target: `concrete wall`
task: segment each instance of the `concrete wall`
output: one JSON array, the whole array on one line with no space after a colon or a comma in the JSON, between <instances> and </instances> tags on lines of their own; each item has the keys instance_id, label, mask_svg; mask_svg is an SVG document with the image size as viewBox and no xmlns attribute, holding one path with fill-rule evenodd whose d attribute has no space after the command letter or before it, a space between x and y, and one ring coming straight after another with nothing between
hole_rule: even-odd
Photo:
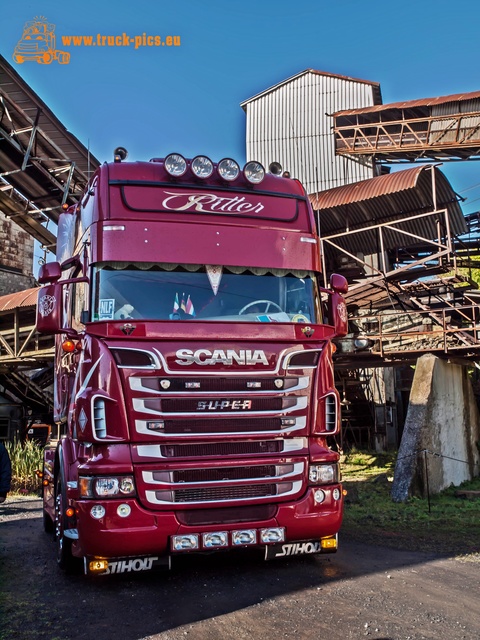
<instances>
[{"instance_id":1,"label":"concrete wall","mask_svg":"<svg viewBox=\"0 0 480 640\"><path fill-rule=\"evenodd\" d=\"M479 475L480 454L479 450L480 436L480 417L466 367L445 362L428 353L418 359L412 387L409 406L395 470L392 496L395 501L405 501L411 494L424 495L437 493L452 484L456 486Z\"/></svg>"}]
</instances>

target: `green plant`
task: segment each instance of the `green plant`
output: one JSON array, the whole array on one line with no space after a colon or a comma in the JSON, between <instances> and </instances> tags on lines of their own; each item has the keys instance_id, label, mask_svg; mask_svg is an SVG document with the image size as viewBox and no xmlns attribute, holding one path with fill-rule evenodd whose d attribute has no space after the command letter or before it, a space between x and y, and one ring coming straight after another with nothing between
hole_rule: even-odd
<instances>
[{"instance_id":1,"label":"green plant","mask_svg":"<svg viewBox=\"0 0 480 640\"><path fill-rule=\"evenodd\" d=\"M9 443L5 445L10 457L12 468L12 482L11 491L15 493L34 493L38 492L39 486L39 480L35 471L42 469L43 459L43 449L34 442L28 441L24 443L17 442Z\"/></svg>"}]
</instances>

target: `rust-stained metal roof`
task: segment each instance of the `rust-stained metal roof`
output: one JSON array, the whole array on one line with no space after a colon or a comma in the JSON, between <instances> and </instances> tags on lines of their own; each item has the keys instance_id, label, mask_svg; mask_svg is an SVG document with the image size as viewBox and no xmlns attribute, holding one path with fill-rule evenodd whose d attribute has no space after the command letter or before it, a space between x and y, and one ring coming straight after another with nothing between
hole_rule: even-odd
<instances>
[{"instance_id":1,"label":"rust-stained metal roof","mask_svg":"<svg viewBox=\"0 0 480 640\"><path fill-rule=\"evenodd\" d=\"M12 311L17 308L36 307L37 303L39 288L34 288L6 295L0 297L0 313L3 312Z\"/></svg>"},{"instance_id":2,"label":"rust-stained metal roof","mask_svg":"<svg viewBox=\"0 0 480 640\"><path fill-rule=\"evenodd\" d=\"M377 104L373 106L360 108L349 110L343 110L335 113L334 117L347 116L359 114L374 113L381 111L390 110L412 109L420 107L429 107L436 106L453 102L460 102L468 100L472 100L480 98L480 90L474 92L464 93L428 98L385 104Z\"/></svg>"},{"instance_id":3,"label":"rust-stained metal roof","mask_svg":"<svg viewBox=\"0 0 480 640\"><path fill-rule=\"evenodd\" d=\"M263 96L296 79L303 75L308 73L335 78L342 80L371 85L372 86L374 103L376 105L381 104L382 100L381 94L380 83L332 73L313 69L310 68L296 74L273 86L268 88L263 91L240 103L240 105L244 110L248 103L258 99Z\"/></svg>"},{"instance_id":4,"label":"rust-stained metal roof","mask_svg":"<svg viewBox=\"0 0 480 640\"><path fill-rule=\"evenodd\" d=\"M344 234L334 241L353 254L360 252L366 254L378 252L378 238L375 229L361 233L351 233L352 231L384 223L398 222L404 232L434 240L438 233L435 216L424 217L420 215L435 210L432 184L432 170L434 178L437 210L446 209L448 213L451 235L458 235L466 231L466 225L457 196L444 174L437 168L430 165L423 165L377 177L315 194L309 196L313 208L319 212L320 233L323 237L336 234ZM388 231L384 238L384 249L391 249L418 244L419 240L395 231ZM419 216L405 222L401 221L413 216Z\"/></svg>"}]
</instances>

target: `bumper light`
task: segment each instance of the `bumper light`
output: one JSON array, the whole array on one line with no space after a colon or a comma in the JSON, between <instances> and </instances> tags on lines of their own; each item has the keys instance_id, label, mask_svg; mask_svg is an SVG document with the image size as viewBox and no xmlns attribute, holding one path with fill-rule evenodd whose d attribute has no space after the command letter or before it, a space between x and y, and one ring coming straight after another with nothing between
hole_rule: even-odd
<instances>
[{"instance_id":1,"label":"bumper light","mask_svg":"<svg viewBox=\"0 0 480 640\"><path fill-rule=\"evenodd\" d=\"M211 548L228 547L228 533L225 531L222 532L215 532L203 533L202 537L203 548Z\"/></svg>"},{"instance_id":2,"label":"bumper light","mask_svg":"<svg viewBox=\"0 0 480 640\"><path fill-rule=\"evenodd\" d=\"M105 513L105 508L101 505L95 505L91 508L90 513L90 515L95 519L100 519L104 517Z\"/></svg>"},{"instance_id":3,"label":"bumper light","mask_svg":"<svg viewBox=\"0 0 480 640\"><path fill-rule=\"evenodd\" d=\"M232 545L245 545L256 544L257 540L257 533L255 529L248 530L240 530L232 532Z\"/></svg>"},{"instance_id":4,"label":"bumper light","mask_svg":"<svg viewBox=\"0 0 480 640\"><path fill-rule=\"evenodd\" d=\"M285 529L282 527L275 528L260 529L260 538L262 543L269 544L283 542L285 541Z\"/></svg>"},{"instance_id":5,"label":"bumper light","mask_svg":"<svg viewBox=\"0 0 480 640\"><path fill-rule=\"evenodd\" d=\"M189 534L187 535L179 535L173 536L171 542L171 546L173 551L178 551L195 550L199 548L199 538L198 534Z\"/></svg>"},{"instance_id":6,"label":"bumper light","mask_svg":"<svg viewBox=\"0 0 480 640\"><path fill-rule=\"evenodd\" d=\"M317 489L314 493L314 499L316 504L321 504L325 499L325 494L321 489Z\"/></svg>"},{"instance_id":7,"label":"bumper light","mask_svg":"<svg viewBox=\"0 0 480 640\"><path fill-rule=\"evenodd\" d=\"M127 504L122 504L117 507L117 513L120 517L125 518L129 516L131 512L131 507Z\"/></svg>"},{"instance_id":8,"label":"bumper light","mask_svg":"<svg viewBox=\"0 0 480 640\"><path fill-rule=\"evenodd\" d=\"M322 538L320 542L321 544L321 548L327 550L337 549L338 544L336 536L334 536L330 537Z\"/></svg>"},{"instance_id":9,"label":"bumper light","mask_svg":"<svg viewBox=\"0 0 480 640\"><path fill-rule=\"evenodd\" d=\"M339 489L337 488L335 488L332 493L333 499L335 500L339 500L341 496L341 493Z\"/></svg>"},{"instance_id":10,"label":"bumper light","mask_svg":"<svg viewBox=\"0 0 480 640\"><path fill-rule=\"evenodd\" d=\"M88 568L90 573L104 572L108 567L108 561L106 560L102 560L98 559L100 560L94 560L89 562Z\"/></svg>"}]
</instances>

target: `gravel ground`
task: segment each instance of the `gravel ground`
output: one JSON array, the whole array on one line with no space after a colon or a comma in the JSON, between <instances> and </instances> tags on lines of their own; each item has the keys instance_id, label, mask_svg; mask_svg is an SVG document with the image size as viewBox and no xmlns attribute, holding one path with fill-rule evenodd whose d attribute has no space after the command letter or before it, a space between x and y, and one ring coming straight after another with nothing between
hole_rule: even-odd
<instances>
[{"instance_id":1,"label":"gravel ground","mask_svg":"<svg viewBox=\"0 0 480 640\"><path fill-rule=\"evenodd\" d=\"M306 640L343 640L365 638L373 640L477 640L480 636L480 557L448 558L412 551L403 551L357 543L342 537L338 554L321 557L306 557L265 563L256 557L233 554L184 558L175 562L170 573L88 579L82 576L66 576L56 568L54 543L42 530L41 501L34 499L9 498L0 508L0 637L4 640L174 640L189 638L193 640L278 640L285 637Z\"/></svg>"}]
</instances>

